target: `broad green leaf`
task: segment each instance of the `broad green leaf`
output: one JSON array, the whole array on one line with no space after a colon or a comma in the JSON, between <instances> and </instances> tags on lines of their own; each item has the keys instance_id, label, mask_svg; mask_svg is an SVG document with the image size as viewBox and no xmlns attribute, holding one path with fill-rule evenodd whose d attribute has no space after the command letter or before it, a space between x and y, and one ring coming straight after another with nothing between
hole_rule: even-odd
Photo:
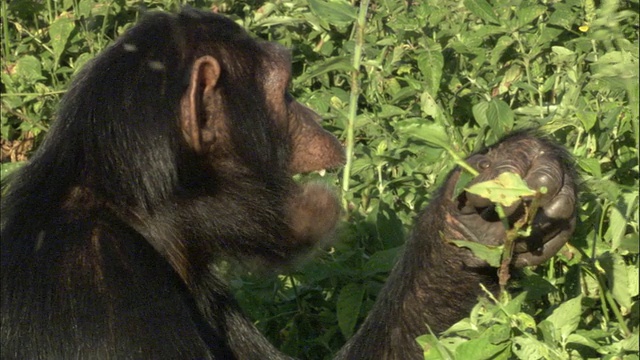
<instances>
[{"instance_id":1,"label":"broad green leaf","mask_svg":"<svg viewBox=\"0 0 640 360\"><path fill-rule=\"evenodd\" d=\"M551 48L554 53L561 56L574 56L575 54L576 53L564 47L560 46L552 46Z\"/></svg>"},{"instance_id":2,"label":"broad green leaf","mask_svg":"<svg viewBox=\"0 0 640 360\"><path fill-rule=\"evenodd\" d=\"M500 25L500 21L495 14L493 9L491 5L487 1L483 0L465 0L464 3L465 7L472 13L487 22L488 22Z\"/></svg>"},{"instance_id":3,"label":"broad green leaf","mask_svg":"<svg viewBox=\"0 0 640 360\"><path fill-rule=\"evenodd\" d=\"M524 335L525 336L518 336L513 339L514 346L512 347L513 351L517 358L521 360L542 359L556 359L561 360L557 357L550 356L551 352L549 348L546 344L541 342L533 337Z\"/></svg>"},{"instance_id":4,"label":"broad green leaf","mask_svg":"<svg viewBox=\"0 0 640 360\"><path fill-rule=\"evenodd\" d=\"M480 101L472 107L472 111L474 118L479 125L483 127L484 127L489 125L487 113L489 106L489 102L485 101Z\"/></svg>"},{"instance_id":5,"label":"broad green leaf","mask_svg":"<svg viewBox=\"0 0 640 360\"><path fill-rule=\"evenodd\" d=\"M523 292L519 294L505 304L503 306L504 311L505 311L509 314L517 314L521 312L524 303L526 298L527 298L527 294Z\"/></svg>"},{"instance_id":6,"label":"broad green leaf","mask_svg":"<svg viewBox=\"0 0 640 360\"><path fill-rule=\"evenodd\" d=\"M456 349L456 359L499 359L503 358L507 359L509 357L504 357L505 353L511 345L511 341L505 341L498 343L492 343L490 340L491 333L497 331L506 332L507 336L510 331L509 327L504 325L494 325L482 334L479 338L470 340L459 345Z\"/></svg>"},{"instance_id":7,"label":"broad green leaf","mask_svg":"<svg viewBox=\"0 0 640 360\"><path fill-rule=\"evenodd\" d=\"M505 73L498 87L497 96L508 92L513 83L517 82L520 78L522 74L522 70L520 66L515 65L509 67ZM496 92L494 88L493 94L496 95Z\"/></svg>"},{"instance_id":8,"label":"broad green leaf","mask_svg":"<svg viewBox=\"0 0 640 360\"><path fill-rule=\"evenodd\" d=\"M357 14L356 8L348 2L344 0L330 0L326 1L322 0L308 0L309 6L312 12L321 19L327 21L330 25L343 26L348 25L355 21Z\"/></svg>"},{"instance_id":9,"label":"broad green leaf","mask_svg":"<svg viewBox=\"0 0 640 360\"><path fill-rule=\"evenodd\" d=\"M428 46L428 48L418 54L417 60L418 66L424 77L425 82L425 86L433 98L437 97L439 91L444 63L441 45L432 40L427 38L425 40Z\"/></svg>"},{"instance_id":10,"label":"broad green leaf","mask_svg":"<svg viewBox=\"0 0 640 360\"><path fill-rule=\"evenodd\" d=\"M567 341L569 343L579 344L582 345L590 347L594 349L598 349L600 346L599 344L591 339L579 334L573 333L568 336Z\"/></svg>"},{"instance_id":11,"label":"broad green leaf","mask_svg":"<svg viewBox=\"0 0 640 360\"><path fill-rule=\"evenodd\" d=\"M425 91L421 94L420 99L421 109L424 115L432 117L436 122L440 124L445 122L446 120L441 107L434 98L429 91Z\"/></svg>"},{"instance_id":12,"label":"broad green leaf","mask_svg":"<svg viewBox=\"0 0 640 360\"><path fill-rule=\"evenodd\" d=\"M514 115L508 104L501 100L494 98L488 103L487 118L489 125L494 132L496 136L501 137L512 129L514 124Z\"/></svg>"},{"instance_id":13,"label":"broad green leaf","mask_svg":"<svg viewBox=\"0 0 640 360\"><path fill-rule=\"evenodd\" d=\"M511 327L507 324L497 324L488 328L481 336L489 340L491 344L499 344L507 342L511 336Z\"/></svg>"},{"instance_id":14,"label":"broad green leaf","mask_svg":"<svg viewBox=\"0 0 640 360\"><path fill-rule=\"evenodd\" d=\"M555 327L553 323L547 320L543 320L538 324L538 328L540 333L542 337L543 342L548 345L553 345L559 342L558 335L556 332Z\"/></svg>"},{"instance_id":15,"label":"broad green leaf","mask_svg":"<svg viewBox=\"0 0 640 360\"><path fill-rule=\"evenodd\" d=\"M572 332L576 330L580 321L580 317L582 313L582 296L578 296L578 297L568 300L561 304L547 317L545 321L549 321L554 327L556 334L562 338L556 340L564 341Z\"/></svg>"},{"instance_id":16,"label":"broad green leaf","mask_svg":"<svg viewBox=\"0 0 640 360\"><path fill-rule=\"evenodd\" d=\"M18 60L14 69L15 75L28 81L35 81L40 80L45 78L42 75L42 68L40 60L35 57L31 55L26 55Z\"/></svg>"},{"instance_id":17,"label":"broad green leaf","mask_svg":"<svg viewBox=\"0 0 640 360\"><path fill-rule=\"evenodd\" d=\"M453 354L450 353L446 347L442 345L438 338L431 334L427 334L421 336L416 339L417 342L424 352L424 360L454 360Z\"/></svg>"},{"instance_id":18,"label":"broad green leaf","mask_svg":"<svg viewBox=\"0 0 640 360\"><path fill-rule=\"evenodd\" d=\"M381 119L397 116L403 116L405 115L407 111L406 110L396 106L386 104L382 104L379 112L376 113L376 118Z\"/></svg>"},{"instance_id":19,"label":"broad green leaf","mask_svg":"<svg viewBox=\"0 0 640 360\"><path fill-rule=\"evenodd\" d=\"M527 293L527 298L531 300L536 300L541 298L544 296L557 291L556 287L548 280L541 276L535 273L528 273L526 277L521 281L521 285Z\"/></svg>"},{"instance_id":20,"label":"broad green leaf","mask_svg":"<svg viewBox=\"0 0 640 360\"><path fill-rule=\"evenodd\" d=\"M94 5L94 0L80 0L76 9L76 13L79 18L83 17L87 18L91 15L92 9Z\"/></svg>"},{"instance_id":21,"label":"broad green leaf","mask_svg":"<svg viewBox=\"0 0 640 360\"><path fill-rule=\"evenodd\" d=\"M51 38L51 46L53 50L54 56L56 60L60 59L61 54L64 52L68 39L71 33L75 27L75 20L72 13L63 13L51 24L49 30L49 34Z\"/></svg>"},{"instance_id":22,"label":"broad green leaf","mask_svg":"<svg viewBox=\"0 0 640 360\"><path fill-rule=\"evenodd\" d=\"M608 285L613 296L620 306L629 311L632 305L632 295L630 291L631 289L629 282L630 277L624 261L620 255L608 252L598 258L598 262L605 271L608 281Z\"/></svg>"},{"instance_id":23,"label":"broad green leaf","mask_svg":"<svg viewBox=\"0 0 640 360\"><path fill-rule=\"evenodd\" d=\"M344 336L348 339L353 334L355 326L357 322L365 290L364 286L361 284L353 283L349 283L341 289L337 302L336 308L339 328Z\"/></svg>"},{"instance_id":24,"label":"broad green leaf","mask_svg":"<svg viewBox=\"0 0 640 360\"><path fill-rule=\"evenodd\" d=\"M592 111L579 111L575 113L577 117L580 120L584 127L584 130L587 131L591 130L596 123L597 121L597 113Z\"/></svg>"},{"instance_id":25,"label":"broad green leaf","mask_svg":"<svg viewBox=\"0 0 640 360\"><path fill-rule=\"evenodd\" d=\"M627 221L626 214L628 207L628 203L622 200L619 200L618 203L610 207L609 222L609 227L605 234L605 239L610 240L612 250L616 250L619 246L625 233L627 226ZM623 194L623 200L627 194Z\"/></svg>"},{"instance_id":26,"label":"broad green leaf","mask_svg":"<svg viewBox=\"0 0 640 360\"><path fill-rule=\"evenodd\" d=\"M622 251L627 251L632 254L638 254L640 251L640 237L638 232L634 232L625 235L620 243L619 250Z\"/></svg>"},{"instance_id":27,"label":"broad green leaf","mask_svg":"<svg viewBox=\"0 0 640 360\"><path fill-rule=\"evenodd\" d=\"M640 341L637 330L636 330L635 334L634 334L630 336L626 339L622 340L621 344L622 348L623 349L627 351L638 353L638 352L640 348Z\"/></svg>"},{"instance_id":28,"label":"broad green leaf","mask_svg":"<svg viewBox=\"0 0 640 360\"><path fill-rule=\"evenodd\" d=\"M502 35L498 40L496 44L491 53L491 57L490 62L492 66L495 66L499 61L506 49L512 45L515 41L513 37L506 35Z\"/></svg>"},{"instance_id":29,"label":"broad green leaf","mask_svg":"<svg viewBox=\"0 0 640 360\"><path fill-rule=\"evenodd\" d=\"M602 175L599 161L597 159L593 158L579 158L578 161L579 166L584 170L590 174L597 177L601 177Z\"/></svg>"},{"instance_id":30,"label":"broad green leaf","mask_svg":"<svg viewBox=\"0 0 640 360\"><path fill-rule=\"evenodd\" d=\"M383 272L389 272L393 267L403 247L397 247L389 249L378 251L373 254L362 267L362 272L365 274L371 275Z\"/></svg>"},{"instance_id":31,"label":"broad green leaf","mask_svg":"<svg viewBox=\"0 0 640 360\"><path fill-rule=\"evenodd\" d=\"M477 257L487 262L490 266L499 268L503 250L503 246L494 246L482 244L475 242L463 240L448 240L448 242L453 244L459 247L464 247L470 249L473 254Z\"/></svg>"},{"instance_id":32,"label":"broad green leaf","mask_svg":"<svg viewBox=\"0 0 640 360\"><path fill-rule=\"evenodd\" d=\"M536 323L534 318L530 315L526 313L522 312L518 312L517 314L512 315L512 319L516 322L517 326L521 331L525 332L531 330L535 330L536 328Z\"/></svg>"},{"instance_id":33,"label":"broad green leaf","mask_svg":"<svg viewBox=\"0 0 640 360\"><path fill-rule=\"evenodd\" d=\"M517 8L516 13L518 20L518 26L521 27L528 24L546 12L547 9L546 6L540 5L532 5L528 6L525 6Z\"/></svg>"},{"instance_id":34,"label":"broad green leaf","mask_svg":"<svg viewBox=\"0 0 640 360\"><path fill-rule=\"evenodd\" d=\"M525 181L517 174L509 172L502 173L495 179L475 184L465 190L469 192L490 200L494 203L503 205L507 207L518 201L522 197L535 195L536 191L529 188Z\"/></svg>"},{"instance_id":35,"label":"broad green leaf","mask_svg":"<svg viewBox=\"0 0 640 360\"><path fill-rule=\"evenodd\" d=\"M397 130L402 132L406 136L413 136L422 140L433 146L449 149L451 146L449 137L446 132L445 128L441 125L436 123L428 123L412 121L410 122L406 121L398 124Z\"/></svg>"}]
</instances>

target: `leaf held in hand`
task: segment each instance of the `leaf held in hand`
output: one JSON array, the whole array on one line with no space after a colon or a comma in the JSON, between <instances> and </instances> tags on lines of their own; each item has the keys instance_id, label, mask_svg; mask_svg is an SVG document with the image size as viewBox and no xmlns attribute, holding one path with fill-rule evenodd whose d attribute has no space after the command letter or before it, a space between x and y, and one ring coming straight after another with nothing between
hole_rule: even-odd
<instances>
[{"instance_id":1,"label":"leaf held in hand","mask_svg":"<svg viewBox=\"0 0 640 360\"><path fill-rule=\"evenodd\" d=\"M492 201L494 203L502 205L506 207L510 206L516 202L522 197L535 195L536 191L529 188L525 181L517 174L509 172L506 172L501 174L495 179L475 184L466 189L469 192L475 194Z\"/></svg>"}]
</instances>

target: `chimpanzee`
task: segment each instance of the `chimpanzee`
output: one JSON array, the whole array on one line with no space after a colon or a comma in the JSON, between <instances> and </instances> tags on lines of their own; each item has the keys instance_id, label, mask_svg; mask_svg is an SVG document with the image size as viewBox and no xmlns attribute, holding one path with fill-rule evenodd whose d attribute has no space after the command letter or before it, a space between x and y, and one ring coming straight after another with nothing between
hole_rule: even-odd
<instances>
[{"instance_id":1,"label":"chimpanzee","mask_svg":"<svg viewBox=\"0 0 640 360\"><path fill-rule=\"evenodd\" d=\"M338 201L324 185L296 185L291 175L340 166L344 158L340 142L317 124L318 116L286 93L290 77L290 55L279 46L254 40L234 22L219 15L186 9L178 14L154 13L147 16L86 67L74 81L61 104L56 121L31 161L3 185L1 257L1 358L6 359L84 358L215 359L286 359L257 330L241 311L211 263L222 256L249 257L268 264L281 264L306 251L331 234L340 214ZM417 226L380 299L361 329L337 356L350 359L409 358L420 356L414 338L426 331L426 323L438 332L468 312L479 292L478 281L495 287L495 271L463 249L448 244L439 237L463 238L484 243L501 243L502 231L488 203L465 192L453 199L452 189L459 174L457 169L417 222ZM572 171L561 148L533 135L519 134L468 160L487 180L506 170L519 172L531 185L548 187L532 236L518 242L515 266L537 264L553 255L573 231L575 194Z\"/></svg>"}]
</instances>

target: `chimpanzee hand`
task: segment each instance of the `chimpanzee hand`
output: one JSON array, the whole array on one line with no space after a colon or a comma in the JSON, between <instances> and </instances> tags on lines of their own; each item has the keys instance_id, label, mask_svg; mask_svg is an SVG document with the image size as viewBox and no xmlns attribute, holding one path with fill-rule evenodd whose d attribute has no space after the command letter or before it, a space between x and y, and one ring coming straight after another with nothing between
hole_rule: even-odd
<instances>
[{"instance_id":1,"label":"chimpanzee hand","mask_svg":"<svg viewBox=\"0 0 640 360\"><path fill-rule=\"evenodd\" d=\"M482 153L470 156L466 161L480 173L467 187L473 184L494 179L501 173L512 172L521 176L532 190L537 190L546 186L547 192L541 195L538 210L532 223L532 228L529 236L517 238L515 242L512 265L519 267L539 264L553 256L568 240L575 229L576 219L576 197L575 176L571 161L565 150L552 142L525 133L509 137ZM463 192L454 201L456 207L451 213L448 223L467 240L474 241L488 245L502 245L505 239L505 230L491 201L469 192ZM531 204L531 199L525 199L503 209L511 225L524 215L524 206ZM458 177L454 175L448 181L455 182ZM479 262L467 265L480 265L481 260L475 259Z\"/></svg>"}]
</instances>

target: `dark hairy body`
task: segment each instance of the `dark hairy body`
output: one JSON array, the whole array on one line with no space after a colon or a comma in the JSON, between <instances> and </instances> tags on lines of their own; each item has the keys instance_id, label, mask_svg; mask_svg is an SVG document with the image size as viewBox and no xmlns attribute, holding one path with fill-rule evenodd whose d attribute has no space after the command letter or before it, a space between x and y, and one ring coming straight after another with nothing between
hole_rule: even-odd
<instances>
[{"instance_id":1,"label":"dark hairy body","mask_svg":"<svg viewBox=\"0 0 640 360\"><path fill-rule=\"evenodd\" d=\"M277 45L256 41L232 21L220 16L187 9L176 15L150 14L80 72L63 100L55 123L33 159L3 186L2 213L1 354L3 359L92 358L204 359L278 359L287 357L274 348L242 313L229 290L210 265L220 257L255 258L265 264L282 265L331 236L341 210L333 193L321 185L294 183L291 175L340 166L344 153L338 140L318 126L318 116L286 93L291 74L289 53ZM454 171L429 207L419 217L405 251L366 322L336 357L348 359L405 359L421 357L414 338L430 329L441 331L465 315L480 293L479 282L493 289L497 283L494 270L465 250L446 243L438 234L490 244L502 243L503 229L484 199L464 193L454 199L451 193L460 171ZM516 171L533 187L549 187L530 238L519 239L513 266L536 265L549 258L567 241L575 225L575 193L573 172L565 152L552 142L522 132L467 160L482 173L476 181L493 178L503 171ZM516 217L522 203L507 210Z\"/></svg>"}]
</instances>

